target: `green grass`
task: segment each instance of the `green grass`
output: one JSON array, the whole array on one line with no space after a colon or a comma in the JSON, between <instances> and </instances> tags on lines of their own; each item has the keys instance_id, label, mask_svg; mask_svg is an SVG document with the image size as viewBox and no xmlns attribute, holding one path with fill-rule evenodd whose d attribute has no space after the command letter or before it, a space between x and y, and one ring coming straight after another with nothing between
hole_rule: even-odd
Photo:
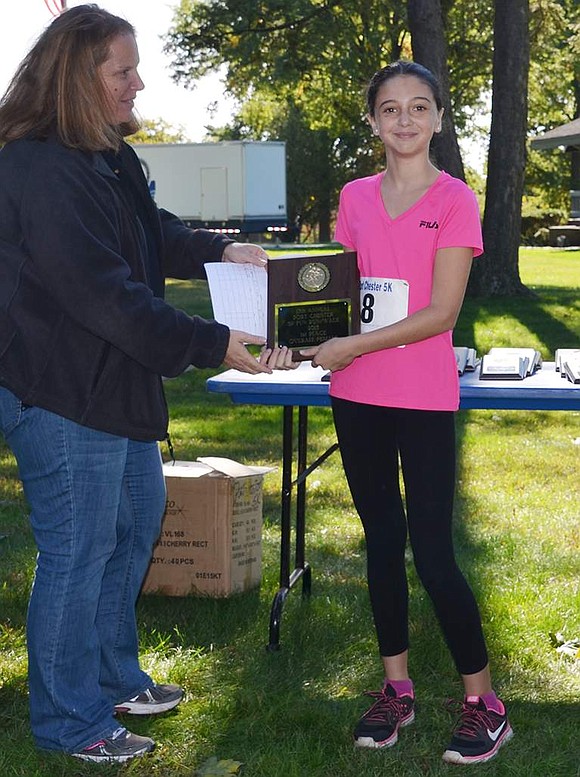
<instances>
[{"instance_id":1,"label":"green grass","mask_svg":"<svg viewBox=\"0 0 580 777\"><path fill-rule=\"evenodd\" d=\"M580 250L569 250L522 248L520 252L520 272L522 281L537 294L535 300L525 297L513 299L500 298L466 300L455 332L455 343L460 344L474 344L480 353L484 353L492 346L520 345L537 348L546 360L553 360L556 348L575 347L580 337Z\"/></svg>"},{"instance_id":2,"label":"green grass","mask_svg":"<svg viewBox=\"0 0 580 777\"><path fill-rule=\"evenodd\" d=\"M361 693L378 686L381 676L364 579L364 542L345 484L338 455L331 456L308 480L307 557L314 570L311 600L303 600L298 589L289 595L282 620L282 650L266 652L269 610L278 582L280 469L264 479L263 580L259 589L227 600L143 597L138 606L143 663L158 681L181 682L188 696L178 710L156 719L129 720L131 728L159 741L155 754L122 767L101 768L35 750L28 728L24 623L35 552L14 460L0 443L0 656L0 776L5 777L82 777L88 774L191 777L212 756L244 762L244 777L436 777L466 771L440 762L453 721L442 705L447 696L458 697L462 691L429 604L409 563L411 666L420 704L415 725L402 731L398 746L385 752L356 752L351 745L352 726L367 703ZM578 470L580 413L489 411L458 413L459 467L455 530L459 559L480 601L497 689L508 703L516 736L494 761L477 767L478 774L505 777L573 777L580 774L580 662L557 653L550 641L550 632L562 632L567 638L580 637L580 524L578 512ZM578 306L580 252L524 249L521 262L522 279L537 292L536 300L466 300L455 342L475 346L480 354L492 345L533 345L550 361L556 347L578 346L580 321ZM220 454L249 463L280 466L281 413L278 408L233 405L226 396L207 394L204 381L215 371L192 371L167 384L172 435L178 459ZM170 299L183 309L210 314L204 284L177 282L170 285ZM335 441L328 410L310 409L310 459Z\"/></svg>"}]
</instances>

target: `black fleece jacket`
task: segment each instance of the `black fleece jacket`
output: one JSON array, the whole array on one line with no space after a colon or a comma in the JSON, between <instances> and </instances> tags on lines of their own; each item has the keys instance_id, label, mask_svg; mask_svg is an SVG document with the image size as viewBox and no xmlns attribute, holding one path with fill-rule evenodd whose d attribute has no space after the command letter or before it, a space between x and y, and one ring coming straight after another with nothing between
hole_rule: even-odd
<instances>
[{"instance_id":1,"label":"black fleece jacket","mask_svg":"<svg viewBox=\"0 0 580 777\"><path fill-rule=\"evenodd\" d=\"M125 142L119 155L141 203L136 209L102 155L68 149L52 138L45 140L26 139L10 142L0 152L0 382L26 404L41 407L88 427L139 440L160 440L167 434L168 416L161 376L177 376L190 365L215 368L223 362L229 339L228 327L183 313L162 301L162 289L149 288L147 262L160 261L158 277L205 278L204 262L219 261L229 240L205 230L190 230L174 215L157 208L150 197L139 159ZM149 242L157 247L152 258L137 210L147 214Z\"/></svg>"}]
</instances>

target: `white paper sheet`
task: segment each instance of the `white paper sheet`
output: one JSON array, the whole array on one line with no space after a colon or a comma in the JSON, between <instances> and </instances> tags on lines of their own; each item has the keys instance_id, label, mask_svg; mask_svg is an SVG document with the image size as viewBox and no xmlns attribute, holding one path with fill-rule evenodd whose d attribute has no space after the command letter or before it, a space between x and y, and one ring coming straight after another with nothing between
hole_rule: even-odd
<instances>
[{"instance_id":1,"label":"white paper sheet","mask_svg":"<svg viewBox=\"0 0 580 777\"><path fill-rule=\"evenodd\" d=\"M250 264L220 263L212 262L205 265L214 318L232 329L263 337L267 337L267 271L263 268Z\"/></svg>"}]
</instances>

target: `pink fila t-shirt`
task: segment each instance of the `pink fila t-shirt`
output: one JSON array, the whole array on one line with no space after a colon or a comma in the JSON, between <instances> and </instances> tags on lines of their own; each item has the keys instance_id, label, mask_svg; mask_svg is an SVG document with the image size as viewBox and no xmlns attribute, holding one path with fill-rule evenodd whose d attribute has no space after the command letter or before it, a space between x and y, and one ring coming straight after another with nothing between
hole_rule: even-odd
<instances>
[{"instance_id":1,"label":"pink fila t-shirt","mask_svg":"<svg viewBox=\"0 0 580 777\"><path fill-rule=\"evenodd\" d=\"M461 181L442 171L429 190L405 212L393 220L383 206L380 189L383 173L353 181L345 185L341 193L335 237L343 246L356 250L361 279L361 330L384 326L422 309L430 303L435 255L439 248L472 247L475 257L483 252L482 237L478 205L474 193ZM330 395L365 404L424 410L456 410L459 405L459 384L451 330L419 342L363 355L346 368L331 375Z\"/></svg>"}]
</instances>

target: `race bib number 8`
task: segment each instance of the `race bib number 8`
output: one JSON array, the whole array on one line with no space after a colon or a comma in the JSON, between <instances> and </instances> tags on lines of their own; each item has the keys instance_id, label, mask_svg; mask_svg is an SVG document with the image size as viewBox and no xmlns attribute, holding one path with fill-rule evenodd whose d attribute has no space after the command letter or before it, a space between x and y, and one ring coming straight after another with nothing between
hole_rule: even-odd
<instances>
[{"instance_id":1,"label":"race bib number 8","mask_svg":"<svg viewBox=\"0 0 580 777\"><path fill-rule=\"evenodd\" d=\"M408 316L409 290L409 284L406 280L369 277L361 277L360 282L360 303L361 333L369 332L397 322Z\"/></svg>"}]
</instances>

